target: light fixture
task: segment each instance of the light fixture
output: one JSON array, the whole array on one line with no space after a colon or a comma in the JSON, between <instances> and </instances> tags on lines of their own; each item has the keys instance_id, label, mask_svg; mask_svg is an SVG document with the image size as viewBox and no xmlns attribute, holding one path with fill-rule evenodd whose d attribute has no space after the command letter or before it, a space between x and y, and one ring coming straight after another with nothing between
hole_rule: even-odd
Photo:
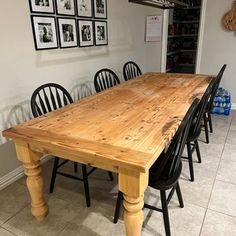
<instances>
[{"instance_id":1,"label":"light fixture","mask_svg":"<svg viewBox=\"0 0 236 236\"><path fill-rule=\"evenodd\" d=\"M143 5L165 9L177 7L187 7L190 5L186 2L188 2L188 0L129 0L129 2L135 3Z\"/></svg>"}]
</instances>

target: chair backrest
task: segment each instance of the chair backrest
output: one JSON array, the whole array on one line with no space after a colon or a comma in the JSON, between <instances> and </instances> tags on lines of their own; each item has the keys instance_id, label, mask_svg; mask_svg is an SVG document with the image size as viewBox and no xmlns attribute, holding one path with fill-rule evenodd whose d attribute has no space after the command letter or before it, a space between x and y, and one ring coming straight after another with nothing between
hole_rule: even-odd
<instances>
[{"instance_id":1,"label":"chair backrest","mask_svg":"<svg viewBox=\"0 0 236 236\"><path fill-rule=\"evenodd\" d=\"M227 66L227 64L224 64L218 74L216 78L217 78L217 82L218 86L219 86L223 75L225 70Z\"/></svg>"},{"instance_id":2,"label":"chair backrest","mask_svg":"<svg viewBox=\"0 0 236 236\"><path fill-rule=\"evenodd\" d=\"M123 67L123 74L125 81L127 81L138 76L142 75L141 69L139 67L135 62L131 61L130 61L126 63L125 63Z\"/></svg>"},{"instance_id":3,"label":"chair backrest","mask_svg":"<svg viewBox=\"0 0 236 236\"><path fill-rule=\"evenodd\" d=\"M206 110L207 105L209 101L212 91L214 87L214 80L211 80L211 81L202 97L200 101L200 102L196 116L195 116L193 124L191 126L190 136L194 136L199 133L200 135L201 124L204 114Z\"/></svg>"},{"instance_id":4,"label":"chair backrest","mask_svg":"<svg viewBox=\"0 0 236 236\"><path fill-rule=\"evenodd\" d=\"M60 85L53 83L47 83L37 88L33 93L31 97L31 106L32 112L34 117L37 117L57 109L67 105L71 103L73 103L73 99L71 97L69 93L65 88Z\"/></svg>"},{"instance_id":5,"label":"chair backrest","mask_svg":"<svg viewBox=\"0 0 236 236\"><path fill-rule=\"evenodd\" d=\"M102 69L97 72L94 77L94 84L96 92L100 92L107 89L119 84L120 84L120 81L118 77L112 70L108 69L104 68L106 69Z\"/></svg>"},{"instance_id":6,"label":"chair backrest","mask_svg":"<svg viewBox=\"0 0 236 236\"><path fill-rule=\"evenodd\" d=\"M170 145L167 150L165 154L165 159L167 159L169 163L167 167L168 169L168 176L166 177L170 178L174 176L179 166L185 145L188 135L190 126L198 108L200 100L196 98L191 105L183 119L177 131L172 140Z\"/></svg>"},{"instance_id":7,"label":"chair backrest","mask_svg":"<svg viewBox=\"0 0 236 236\"><path fill-rule=\"evenodd\" d=\"M208 103L208 105L207 110L210 112L211 111L213 107L214 97L215 97L221 81L222 77L227 66L228 65L224 64L218 74L215 79L214 87L213 87L210 99Z\"/></svg>"}]
</instances>

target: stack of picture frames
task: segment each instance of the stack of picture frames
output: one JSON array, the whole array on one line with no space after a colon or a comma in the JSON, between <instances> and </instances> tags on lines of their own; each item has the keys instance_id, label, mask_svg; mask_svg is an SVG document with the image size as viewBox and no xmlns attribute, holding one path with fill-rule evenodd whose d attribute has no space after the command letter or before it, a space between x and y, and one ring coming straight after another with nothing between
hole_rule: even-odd
<instances>
[{"instance_id":1,"label":"stack of picture frames","mask_svg":"<svg viewBox=\"0 0 236 236\"><path fill-rule=\"evenodd\" d=\"M55 49L60 47L61 48L82 47L108 45L107 13L107 0L29 0L33 32L35 45L36 50Z\"/></svg>"}]
</instances>

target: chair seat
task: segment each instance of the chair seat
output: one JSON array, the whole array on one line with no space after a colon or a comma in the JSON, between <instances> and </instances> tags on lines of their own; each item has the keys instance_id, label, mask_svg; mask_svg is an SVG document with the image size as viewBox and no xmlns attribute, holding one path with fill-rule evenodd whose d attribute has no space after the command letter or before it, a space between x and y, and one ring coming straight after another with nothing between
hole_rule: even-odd
<instances>
[{"instance_id":1,"label":"chair seat","mask_svg":"<svg viewBox=\"0 0 236 236\"><path fill-rule=\"evenodd\" d=\"M197 131L193 133L194 132L191 132L193 130L191 127L190 130L189 137L187 138L187 142L191 142L197 140L198 140L199 137L201 133L201 126Z\"/></svg>"},{"instance_id":2,"label":"chair seat","mask_svg":"<svg viewBox=\"0 0 236 236\"><path fill-rule=\"evenodd\" d=\"M164 158L165 156L164 151L161 155L153 165L150 170L149 173L149 181L148 185L153 188L160 190L167 190L171 188L177 183L179 178L181 174L182 168L182 163L181 161L173 177L169 178L168 175L171 163L171 161L170 161L167 163L166 164ZM157 174L160 173L160 175Z\"/></svg>"}]
</instances>

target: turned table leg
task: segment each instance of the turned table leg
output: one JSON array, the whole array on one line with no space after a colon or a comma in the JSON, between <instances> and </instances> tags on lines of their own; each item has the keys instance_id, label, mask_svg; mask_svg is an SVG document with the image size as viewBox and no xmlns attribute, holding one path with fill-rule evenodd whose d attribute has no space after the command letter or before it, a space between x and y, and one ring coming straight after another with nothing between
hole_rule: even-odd
<instances>
[{"instance_id":1,"label":"turned table leg","mask_svg":"<svg viewBox=\"0 0 236 236\"><path fill-rule=\"evenodd\" d=\"M32 214L38 221L42 221L44 219L48 212L48 207L44 198L43 193L43 179L41 175L40 159L41 155L40 153L35 152L30 149L27 143L19 141L15 141L16 150L18 159L23 162L23 164L27 178L27 185L31 198L31 210Z\"/></svg>"},{"instance_id":2,"label":"turned table leg","mask_svg":"<svg viewBox=\"0 0 236 236\"><path fill-rule=\"evenodd\" d=\"M126 235L129 236L140 236L141 234L142 227L143 221L143 213L142 209L144 204L143 197L144 199L144 192L147 187L148 181L148 175L145 173L134 173L130 171L128 171L122 170L119 174L119 190L123 192L124 200L124 219L126 231Z\"/></svg>"}]
</instances>

